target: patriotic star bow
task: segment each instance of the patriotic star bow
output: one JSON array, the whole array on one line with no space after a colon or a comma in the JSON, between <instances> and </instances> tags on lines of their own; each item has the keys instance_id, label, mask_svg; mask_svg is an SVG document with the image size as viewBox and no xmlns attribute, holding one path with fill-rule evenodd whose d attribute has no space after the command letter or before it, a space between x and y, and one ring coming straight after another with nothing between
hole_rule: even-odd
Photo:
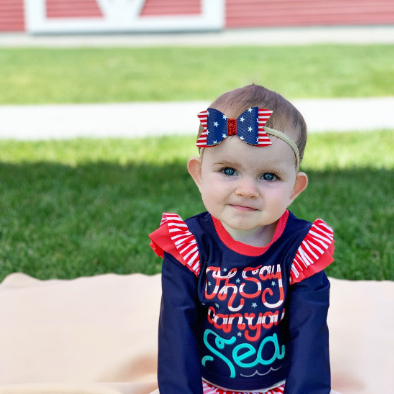
<instances>
[{"instance_id":1,"label":"patriotic star bow","mask_svg":"<svg viewBox=\"0 0 394 394\"><path fill-rule=\"evenodd\" d=\"M228 136L237 135L242 141L255 146L262 147L271 145L272 143L264 129L265 125L273 111L263 108L253 107L245 111L236 119L228 119L223 113L218 110L211 108L201 112L197 115L204 129L197 141L196 146L202 148L212 147L222 142Z\"/></svg>"}]
</instances>

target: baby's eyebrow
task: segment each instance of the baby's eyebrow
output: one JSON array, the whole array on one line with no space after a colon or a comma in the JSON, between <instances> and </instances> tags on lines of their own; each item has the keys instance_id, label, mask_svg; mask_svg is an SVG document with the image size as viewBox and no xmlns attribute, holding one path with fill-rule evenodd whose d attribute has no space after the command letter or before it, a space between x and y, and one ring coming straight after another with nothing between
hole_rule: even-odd
<instances>
[{"instance_id":1,"label":"baby's eyebrow","mask_svg":"<svg viewBox=\"0 0 394 394\"><path fill-rule=\"evenodd\" d=\"M216 165L230 165L234 166L239 164L238 163L231 161L224 160L222 161L213 163Z\"/></svg>"},{"instance_id":2,"label":"baby's eyebrow","mask_svg":"<svg viewBox=\"0 0 394 394\"><path fill-rule=\"evenodd\" d=\"M272 163L267 163L267 164L262 166L262 171L267 172L269 172L282 173L286 171L282 164Z\"/></svg>"}]
</instances>

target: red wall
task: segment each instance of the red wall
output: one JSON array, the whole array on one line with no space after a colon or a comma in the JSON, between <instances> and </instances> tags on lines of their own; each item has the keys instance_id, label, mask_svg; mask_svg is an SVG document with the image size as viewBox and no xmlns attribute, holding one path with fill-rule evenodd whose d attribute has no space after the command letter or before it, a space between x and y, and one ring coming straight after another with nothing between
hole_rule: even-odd
<instances>
[{"instance_id":1,"label":"red wall","mask_svg":"<svg viewBox=\"0 0 394 394\"><path fill-rule=\"evenodd\" d=\"M394 0L226 0L226 28L289 26L328 25L385 24L394 24Z\"/></svg>"},{"instance_id":2,"label":"red wall","mask_svg":"<svg viewBox=\"0 0 394 394\"><path fill-rule=\"evenodd\" d=\"M101 17L103 16L99 7L96 0L46 0L46 14L48 18L68 18L91 17Z\"/></svg>"},{"instance_id":3,"label":"red wall","mask_svg":"<svg viewBox=\"0 0 394 394\"><path fill-rule=\"evenodd\" d=\"M258 27L323 25L394 24L394 0L226 0L226 11L225 28L231 28ZM103 17L96 0L46 0L47 8L47 17L51 18L72 17ZM201 13L201 0L146 0L141 13L142 17L149 16L172 15L197 15ZM0 0L0 32L12 32L25 30L24 0Z\"/></svg>"},{"instance_id":4,"label":"red wall","mask_svg":"<svg viewBox=\"0 0 394 394\"><path fill-rule=\"evenodd\" d=\"M146 0L142 11L140 16L152 16L175 15L197 15L201 13L201 0Z\"/></svg>"},{"instance_id":5,"label":"red wall","mask_svg":"<svg viewBox=\"0 0 394 394\"><path fill-rule=\"evenodd\" d=\"M0 0L0 32L10 32L23 31L25 30L24 9L24 4L23 0Z\"/></svg>"}]
</instances>

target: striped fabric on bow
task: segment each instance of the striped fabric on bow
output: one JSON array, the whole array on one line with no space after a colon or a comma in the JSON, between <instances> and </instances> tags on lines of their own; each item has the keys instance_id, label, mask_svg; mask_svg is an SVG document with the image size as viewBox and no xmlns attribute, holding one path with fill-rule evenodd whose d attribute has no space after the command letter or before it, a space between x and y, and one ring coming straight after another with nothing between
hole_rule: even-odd
<instances>
[{"instance_id":1,"label":"striped fabric on bow","mask_svg":"<svg viewBox=\"0 0 394 394\"><path fill-rule=\"evenodd\" d=\"M243 141L249 144L260 147L271 145L272 143L264 129L265 125L273 111L263 108L253 107L245 111L236 119L228 119L223 113L218 110L211 108L201 112L197 115L204 129L197 141L196 146L202 148L212 147L222 142L228 136L237 135Z\"/></svg>"}]
</instances>

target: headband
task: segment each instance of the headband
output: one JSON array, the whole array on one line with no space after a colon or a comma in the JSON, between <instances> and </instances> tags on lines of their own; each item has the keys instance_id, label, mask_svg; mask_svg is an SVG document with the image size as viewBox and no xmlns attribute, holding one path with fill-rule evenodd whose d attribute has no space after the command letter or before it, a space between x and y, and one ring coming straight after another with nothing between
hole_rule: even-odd
<instances>
[{"instance_id":1,"label":"headband","mask_svg":"<svg viewBox=\"0 0 394 394\"><path fill-rule=\"evenodd\" d=\"M251 145L259 147L263 147L271 145L272 143L268 135L276 136L288 144L292 149L296 157L296 167L298 171L300 160L299 151L297 145L284 133L280 131L266 127L265 125L273 111L262 108L254 107L244 111L237 119L229 119L221 112L213 108L209 108L205 111L201 112L197 115L203 127L203 131L197 140L196 146L200 148L207 148L212 147L220 143L228 136L237 135L243 141Z\"/></svg>"}]
</instances>

